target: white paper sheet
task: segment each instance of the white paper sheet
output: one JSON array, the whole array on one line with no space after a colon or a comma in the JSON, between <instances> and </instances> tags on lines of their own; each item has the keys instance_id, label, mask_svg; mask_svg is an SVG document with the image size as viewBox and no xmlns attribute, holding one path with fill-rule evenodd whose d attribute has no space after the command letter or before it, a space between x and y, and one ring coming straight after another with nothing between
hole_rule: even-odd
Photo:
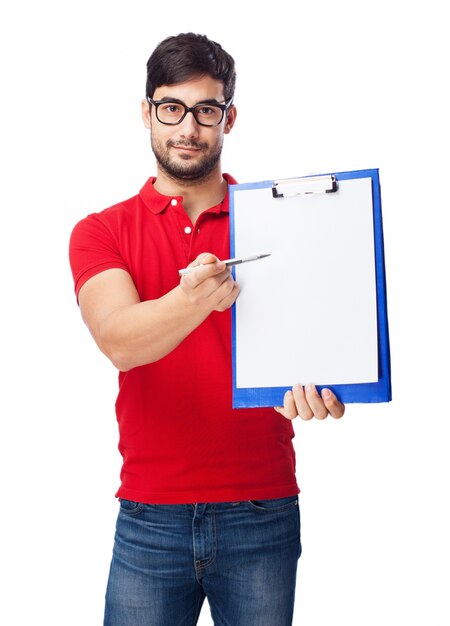
<instances>
[{"instance_id":1,"label":"white paper sheet","mask_svg":"<svg viewBox=\"0 0 450 626\"><path fill-rule=\"evenodd\" d=\"M236 279L242 289L236 304L236 387L241 388L290 386L296 383L326 385L378 381L376 295L371 178L340 180L337 193L277 198L273 198L271 188L257 189L237 189L234 194L235 208L235 257L271 253L270 257L235 267Z\"/></svg>"}]
</instances>

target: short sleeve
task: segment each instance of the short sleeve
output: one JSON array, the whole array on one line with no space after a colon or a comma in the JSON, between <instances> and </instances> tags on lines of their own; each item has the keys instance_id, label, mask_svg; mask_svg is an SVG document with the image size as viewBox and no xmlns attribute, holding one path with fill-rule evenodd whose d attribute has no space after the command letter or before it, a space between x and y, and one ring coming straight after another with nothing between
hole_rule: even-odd
<instances>
[{"instance_id":1,"label":"short sleeve","mask_svg":"<svg viewBox=\"0 0 450 626\"><path fill-rule=\"evenodd\" d=\"M105 223L100 214L91 214L79 222L72 231L69 247L69 258L74 281L75 292L77 297L81 288L90 278L103 271L114 268L129 270L119 250L118 238L109 225Z\"/></svg>"}]
</instances>

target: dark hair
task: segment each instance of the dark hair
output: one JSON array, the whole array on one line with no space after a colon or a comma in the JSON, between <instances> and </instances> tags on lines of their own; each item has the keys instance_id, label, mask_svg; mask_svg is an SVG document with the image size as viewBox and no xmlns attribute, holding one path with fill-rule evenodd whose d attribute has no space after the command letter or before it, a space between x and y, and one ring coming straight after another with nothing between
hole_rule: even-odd
<instances>
[{"instance_id":1,"label":"dark hair","mask_svg":"<svg viewBox=\"0 0 450 626\"><path fill-rule=\"evenodd\" d=\"M215 79L223 82L225 100L232 98L234 93L236 77L234 59L218 43L209 40L206 36L189 32L169 37L158 44L147 63L146 95L151 98L156 88L162 85L169 85L186 81L196 76L209 75Z\"/></svg>"}]
</instances>

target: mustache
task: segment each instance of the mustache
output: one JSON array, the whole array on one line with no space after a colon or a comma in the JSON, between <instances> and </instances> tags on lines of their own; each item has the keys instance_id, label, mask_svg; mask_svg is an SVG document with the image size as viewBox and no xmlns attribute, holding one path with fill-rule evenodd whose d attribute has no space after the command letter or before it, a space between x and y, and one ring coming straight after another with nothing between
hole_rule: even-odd
<instances>
[{"instance_id":1,"label":"mustache","mask_svg":"<svg viewBox=\"0 0 450 626\"><path fill-rule=\"evenodd\" d=\"M208 148L208 144L204 142L199 142L192 140L181 140L177 141L169 140L165 143L167 147L177 147L181 146L182 147L198 149L203 150Z\"/></svg>"}]
</instances>

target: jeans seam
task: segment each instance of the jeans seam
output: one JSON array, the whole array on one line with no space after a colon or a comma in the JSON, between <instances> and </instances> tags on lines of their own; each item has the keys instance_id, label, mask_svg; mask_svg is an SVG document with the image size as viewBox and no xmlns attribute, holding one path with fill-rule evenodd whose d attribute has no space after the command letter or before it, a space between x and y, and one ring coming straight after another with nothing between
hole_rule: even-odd
<instances>
[{"instance_id":1,"label":"jeans seam","mask_svg":"<svg viewBox=\"0 0 450 626\"><path fill-rule=\"evenodd\" d=\"M212 509L212 521L213 531L212 552L209 560L204 563L201 563L197 566L196 564L196 570L199 571L205 569L213 563L216 558L217 547L216 534L216 526L215 511L216 510Z\"/></svg>"},{"instance_id":2,"label":"jeans seam","mask_svg":"<svg viewBox=\"0 0 450 626\"><path fill-rule=\"evenodd\" d=\"M199 597L197 603L196 610L194 614L194 618L192 624L192 626L194 626L197 624L200 614L203 603L203 598Z\"/></svg>"},{"instance_id":3,"label":"jeans seam","mask_svg":"<svg viewBox=\"0 0 450 626\"><path fill-rule=\"evenodd\" d=\"M126 516L131 517L135 517L139 515L144 509L143 505L139 506L134 509L129 510L122 508L120 509L120 513Z\"/></svg>"},{"instance_id":4,"label":"jeans seam","mask_svg":"<svg viewBox=\"0 0 450 626\"><path fill-rule=\"evenodd\" d=\"M298 501L287 504L280 507L270 507L266 508L255 505L250 500L246 502L251 510L255 512L263 514L278 513L285 512L298 507Z\"/></svg>"}]
</instances>

